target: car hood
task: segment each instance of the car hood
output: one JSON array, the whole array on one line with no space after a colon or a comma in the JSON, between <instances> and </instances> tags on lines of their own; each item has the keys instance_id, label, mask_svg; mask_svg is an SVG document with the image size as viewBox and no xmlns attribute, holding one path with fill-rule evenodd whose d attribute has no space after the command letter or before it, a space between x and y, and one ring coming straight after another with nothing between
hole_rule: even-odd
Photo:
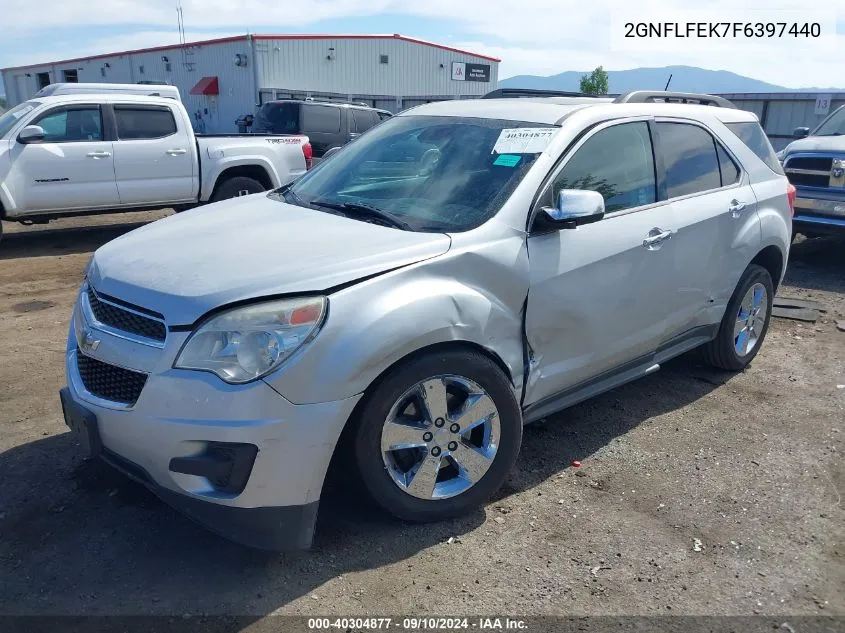
<instances>
[{"instance_id":1,"label":"car hood","mask_svg":"<svg viewBox=\"0 0 845 633\"><path fill-rule=\"evenodd\" d=\"M786 155L797 152L810 152L814 151L833 152L845 152L845 136L812 136L806 138L793 141L785 148L784 154Z\"/></svg>"},{"instance_id":2,"label":"car hood","mask_svg":"<svg viewBox=\"0 0 845 633\"><path fill-rule=\"evenodd\" d=\"M409 232L288 204L261 193L198 208L146 225L108 243L97 250L89 267L88 279L98 292L164 315L169 325L189 325L210 310L232 302L279 294L317 292L446 253L452 241L446 234Z\"/></svg>"}]
</instances>

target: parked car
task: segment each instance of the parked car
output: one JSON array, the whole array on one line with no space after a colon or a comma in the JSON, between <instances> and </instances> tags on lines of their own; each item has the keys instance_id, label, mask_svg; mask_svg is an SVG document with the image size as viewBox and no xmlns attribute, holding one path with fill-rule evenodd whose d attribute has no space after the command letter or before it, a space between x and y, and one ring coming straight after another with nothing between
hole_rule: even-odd
<instances>
[{"instance_id":1,"label":"parked car","mask_svg":"<svg viewBox=\"0 0 845 633\"><path fill-rule=\"evenodd\" d=\"M301 134L309 137L315 158L320 158L330 149L341 147L361 134L390 116L389 112L355 104L331 102L299 100L279 100L263 104L255 115L251 131L258 134Z\"/></svg>"},{"instance_id":2,"label":"parked car","mask_svg":"<svg viewBox=\"0 0 845 633\"><path fill-rule=\"evenodd\" d=\"M377 503L394 516L413 521L434 521L468 512L494 495L518 457L523 425L649 373L674 356L701 346L706 361L729 372L743 370L761 349L770 322L772 299L786 269L791 230L789 187L768 144L746 145L747 128L760 128L755 115L735 108L651 103L640 93L611 100L578 98L462 100L428 104L390 117L286 188L216 204L201 212L172 216L125 235L95 251L74 309L65 354L68 386L60 392L66 420L88 451L143 482L168 502L228 538L263 549L309 546L325 476L334 455L340 468L354 468Z\"/></svg>"},{"instance_id":3,"label":"parked car","mask_svg":"<svg viewBox=\"0 0 845 633\"><path fill-rule=\"evenodd\" d=\"M24 222L43 222L62 216L168 207L180 210L201 204L280 187L306 172L311 160L311 149L306 136L194 135L189 115L180 101L170 98L114 93L86 93L34 98L16 106L0 117L0 218Z\"/></svg>"},{"instance_id":4,"label":"parked car","mask_svg":"<svg viewBox=\"0 0 845 633\"><path fill-rule=\"evenodd\" d=\"M134 84L104 83L78 83L74 82L50 84L41 89L35 94L36 98L41 97L66 95L73 94L110 93L165 97L181 101L181 96L177 87L159 82L147 81Z\"/></svg>"},{"instance_id":5,"label":"parked car","mask_svg":"<svg viewBox=\"0 0 845 633\"><path fill-rule=\"evenodd\" d=\"M834 234L845 235L845 105L834 111L813 130L805 127L795 129L796 139L777 154L790 181L798 189L795 201L796 215L793 220L793 227L796 232L811 236L823 234Z\"/></svg>"}]
</instances>

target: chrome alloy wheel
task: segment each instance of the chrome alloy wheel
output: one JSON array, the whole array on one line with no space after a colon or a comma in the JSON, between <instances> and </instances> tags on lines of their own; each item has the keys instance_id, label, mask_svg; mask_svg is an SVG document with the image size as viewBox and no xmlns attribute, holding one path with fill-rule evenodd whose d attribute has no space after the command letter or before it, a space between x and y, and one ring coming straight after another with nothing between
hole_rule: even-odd
<instances>
[{"instance_id":1,"label":"chrome alloy wheel","mask_svg":"<svg viewBox=\"0 0 845 633\"><path fill-rule=\"evenodd\" d=\"M740 305L734 329L735 350L738 356L745 356L755 348L759 341L765 327L768 307L768 300L766 287L761 283L755 283L749 288Z\"/></svg>"},{"instance_id":2,"label":"chrome alloy wheel","mask_svg":"<svg viewBox=\"0 0 845 633\"><path fill-rule=\"evenodd\" d=\"M457 375L440 375L425 379L407 390L392 406L383 427L381 437L381 450L385 468L396 485L407 494L426 500L454 497L468 490L484 476L492 465L499 446L501 431L499 415L493 400L487 392L475 382Z\"/></svg>"}]
</instances>

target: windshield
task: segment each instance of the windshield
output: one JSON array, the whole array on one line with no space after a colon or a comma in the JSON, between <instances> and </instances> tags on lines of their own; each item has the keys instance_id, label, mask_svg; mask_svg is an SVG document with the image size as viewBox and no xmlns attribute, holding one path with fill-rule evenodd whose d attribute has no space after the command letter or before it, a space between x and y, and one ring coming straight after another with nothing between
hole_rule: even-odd
<instances>
[{"instance_id":1,"label":"windshield","mask_svg":"<svg viewBox=\"0 0 845 633\"><path fill-rule=\"evenodd\" d=\"M405 230L459 232L477 227L495 215L525 175L558 128L543 124L475 118L422 116L393 116L361 136L338 153L326 160L278 195L284 196L286 202L337 213L372 222L381 221Z\"/></svg>"},{"instance_id":2,"label":"windshield","mask_svg":"<svg viewBox=\"0 0 845 633\"><path fill-rule=\"evenodd\" d=\"M38 102L25 102L14 107L5 113L0 118L0 137L3 137L20 119L20 118L32 111L39 105Z\"/></svg>"},{"instance_id":3,"label":"windshield","mask_svg":"<svg viewBox=\"0 0 845 633\"><path fill-rule=\"evenodd\" d=\"M826 119L812 132L812 136L828 136L841 135L845 134L845 105L836 110Z\"/></svg>"}]
</instances>

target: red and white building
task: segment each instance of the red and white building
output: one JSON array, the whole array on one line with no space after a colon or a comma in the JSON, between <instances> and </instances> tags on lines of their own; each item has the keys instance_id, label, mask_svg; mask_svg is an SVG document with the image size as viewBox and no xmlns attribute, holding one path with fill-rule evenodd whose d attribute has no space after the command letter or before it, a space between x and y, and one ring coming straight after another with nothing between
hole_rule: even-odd
<instances>
[{"instance_id":1,"label":"red and white building","mask_svg":"<svg viewBox=\"0 0 845 633\"><path fill-rule=\"evenodd\" d=\"M477 97L496 88L499 59L395 34L391 35L249 35L113 53L3 69L1 73L9 103L16 104L30 98L42 87L57 82L125 83L158 82L177 86L190 113L201 113L208 133L234 131L236 117L255 112L256 105L273 99L293 97L358 101L393 111L436 100Z\"/></svg>"}]
</instances>

